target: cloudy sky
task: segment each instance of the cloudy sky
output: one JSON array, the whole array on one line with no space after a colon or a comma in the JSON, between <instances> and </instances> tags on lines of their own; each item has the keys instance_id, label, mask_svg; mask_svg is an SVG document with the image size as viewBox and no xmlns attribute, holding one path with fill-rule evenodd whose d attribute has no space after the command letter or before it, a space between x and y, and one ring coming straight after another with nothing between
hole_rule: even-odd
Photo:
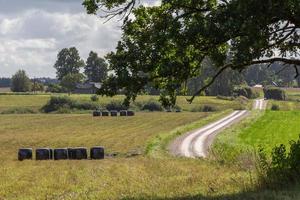
<instances>
[{"instance_id":1,"label":"cloudy sky","mask_svg":"<svg viewBox=\"0 0 300 200\"><path fill-rule=\"evenodd\" d=\"M117 20L113 20L107 23L102 23L105 21L96 16L87 15L81 4L82 0L0 0L0 77L9 77L19 69L24 69L30 77L55 77L55 71L53 67L58 51L63 48L74 46L78 49L82 58L86 59L90 50L96 51L101 56L115 49L116 44L119 39L121 34L120 25ZM152 3L158 0L147 0Z\"/></svg>"}]
</instances>

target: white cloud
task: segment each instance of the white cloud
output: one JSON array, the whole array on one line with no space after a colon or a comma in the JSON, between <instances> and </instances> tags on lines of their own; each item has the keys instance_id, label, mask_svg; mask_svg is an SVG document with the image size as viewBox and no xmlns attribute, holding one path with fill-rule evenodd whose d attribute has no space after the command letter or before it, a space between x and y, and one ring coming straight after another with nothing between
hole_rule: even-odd
<instances>
[{"instance_id":1,"label":"white cloud","mask_svg":"<svg viewBox=\"0 0 300 200\"><path fill-rule=\"evenodd\" d=\"M6 17L0 16L0 52L1 56L0 61L0 76L11 76L17 70L21 68L26 70L30 76L48 76L55 77L55 72L53 65L55 62L58 51L63 48L74 46L78 48L82 57L86 58L90 50L97 51L102 56L115 48L116 43L119 39L121 33L117 23L112 21L104 25L99 18L95 16L88 15L84 13L55 13L42 10L32 9L15 16Z\"/></svg>"},{"instance_id":2,"label":"white cloud","mask_svg":"<svg viewBox=\"0 0 300 200\"><path fill-rule=\"evenodd\" d=\"M96 51L101 57L114 49L121 35L120 22L117 20L112 20L106 23L97 16L87 15L80 0L0 0L0 77L9 76L13 74L19 69L25 69L28 74L32 77L46 76L55 77L55 71L53 67L57 54L62 48L74 46L78 49L82 58L86 59L91 50ZM144 0L149 5L159 5L160 0Z\"/></svg>"}]
</instances>

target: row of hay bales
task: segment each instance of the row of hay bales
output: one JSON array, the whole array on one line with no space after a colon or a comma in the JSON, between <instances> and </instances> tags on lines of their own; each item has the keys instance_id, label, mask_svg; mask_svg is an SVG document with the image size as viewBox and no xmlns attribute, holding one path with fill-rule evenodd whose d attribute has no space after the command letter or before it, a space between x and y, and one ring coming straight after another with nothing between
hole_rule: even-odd
<instances>
[{"instance_id":1,"label":"row of hay bales","mask_svg":"<svg viewBox=\"0 0 300 200\"><path fill-rule=\"evenodd\" d=\"M134 111L126 110L121 110L119 113L117 110L105 111L95 110L94 112L93 110L93 115L94 117L107 116L114 116L112 117L121 116L133 116L135 115Z\"/></svg>"},{"instance_id":2,"label":"row of hay bales","mask_svg":"<svg viewBox=\"0 0 300 200\"><path fill-rule=\"evenodd\" d=\"M81 160L88 159L88 149L84 147L77 147L75 148L57 148L53 149L49 148L37 148L35 151L35 156L36 160L69 160ZM19 161L28 160L32 160L33 158L33 149L31 148L20 148L18 152L18 159ZM92 147L90 150L90 159L95 160L105 159L104 158L104 148L99 146L97 147Z\"/></svg>"}]
</instances>

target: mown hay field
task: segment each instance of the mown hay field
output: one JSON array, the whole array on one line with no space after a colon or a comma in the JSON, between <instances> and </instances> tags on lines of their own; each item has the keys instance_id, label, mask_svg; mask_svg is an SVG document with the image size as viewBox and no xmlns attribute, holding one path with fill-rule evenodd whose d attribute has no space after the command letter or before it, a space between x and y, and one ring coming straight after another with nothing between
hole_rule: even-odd
<instances>
[{"instance_id":1,"label":"mown hay field","mask_svg":"<svg viewBox=\"0 0 300 200\"><path fill-rule=\"evenodd\" d=\"M237 173L233 168L224 168L218 165L199 160L175 158L168 156L161 158L155 158L144 153L147 143L157 135L170 132L179 127L184 127L196 121L201 123L220 118L222 113L209 114L205 113L138 113L135 117L95 118L85 114L77 115L48 115L44 114L24 115L0 115L0 199L7 199L126 199L173 198L188 197L193 198L198 195L213 196L238 193L244 189L244 183L248 183L247 173L242 171ZM90 147L94 145L104 145L109 153L120 152L119 156L99 161L86 160L82 161L17 161L17 151L19 147L61 147L84 146ZM142 155L134 157L125 157L129 153L139 151Z\"/></svg>"}]
</instances>

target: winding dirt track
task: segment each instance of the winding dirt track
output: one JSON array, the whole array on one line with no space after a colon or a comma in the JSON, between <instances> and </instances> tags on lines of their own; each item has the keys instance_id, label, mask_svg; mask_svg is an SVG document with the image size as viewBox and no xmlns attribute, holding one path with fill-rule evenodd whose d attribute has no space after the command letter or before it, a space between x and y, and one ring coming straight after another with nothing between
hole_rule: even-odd
<instances>
[{"instance_id":1,"label":"winding dirt track","mask_svg":"<svg viewBox=\"0 0 300 200\"><path fill-rule=\"evenodd\" d=\"M229 115L217 121L199 129L188 133L184 135L179 137L172 142L169 148L172 155L194 158L200 157L205 158L208 156L209 149L212 144L214 139L216 135L226 128L234 124L239 122L249 114L249 111L245 110L241 110L239 111L235 111ZM259 99L254 101L253 109L258 110L262 110L266 108L266 103L263 99Z\"/></svg>"}]
</instances>

